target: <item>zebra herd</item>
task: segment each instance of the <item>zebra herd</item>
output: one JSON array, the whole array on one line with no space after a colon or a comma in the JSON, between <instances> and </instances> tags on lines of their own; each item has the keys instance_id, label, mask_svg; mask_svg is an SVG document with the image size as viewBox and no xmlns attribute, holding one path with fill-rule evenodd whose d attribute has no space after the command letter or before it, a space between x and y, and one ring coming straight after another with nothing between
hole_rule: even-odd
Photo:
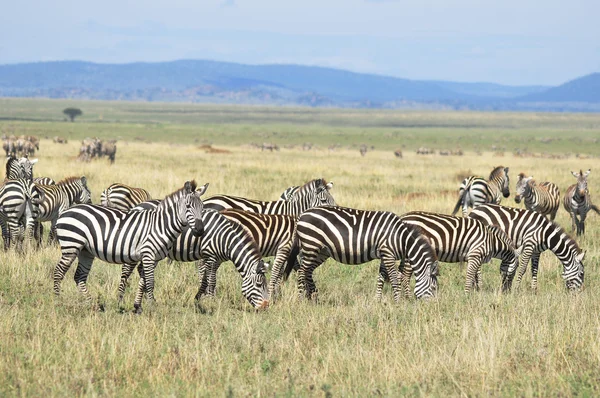
<instances>
[{"instance_id":1,"label":"zebra herd","mask_svg":"<svg viewBox=\"0 0 600 398\"><path fill-rule=\"evenodd\" d=\"M142 297L154 301L154 274L157 263L163 259L197 263L199 286L196 299L216 294L217 272L222 262L232 261L242 280L242 294L254 308L265 308L277 297L280 283L296 269L298 295L313 300L318 292L313 276L314 270L330 258L345 264L361 264L377 259L380 263L375 295L380 299L385 281L390 281L394 300L410 296L410 278L415 277L414 296L421 299L435 296L438 290L439 262L467 262L465 292L481 288L481 266L494 258L501 259L502 291L510 291L515 275L519 284L531 260L532 288L536 289L540 253L550 249L563 264L563 276L567 289L581 289L584 279L584 251L554 220L559 205L558 188L552 183L536 183L533 178L520 174L515 201L524 200L527 210L500 206L501 197L509 197L509 167L495 167L488 180L470 176L460 185L459 198L452 216L419 211L398 215L391 212L362 210L338 206L331 193L334 184L321 178L286 189L278 200L262 201L227 195L217 195L201 200L209 186L190 181L162 200L153 199L147 190L114 183L101 193L101 204L93 205L86 177L71 177L56 183L48 178L32 178L35 160L10 158L7 162L5 184L0 190L0 219L6 249L26 236L39 245L42 237L41 222L50 222L49 243L58 242L62 254L53 272L55 294L59 294L64 276L74 261L78 260L74 278L79 291L91 301L86 282L94 259L122 265L118 296L122 302L129 277L137 267L140 278L134 301L135 312L142 312ZM587 210L599 211L590 201L587 185L588 172L572 173L579 180L567 192L563 204L573 218L578 234L585 232L584 222ZM274 257L270 280L267 285L265 257ZM463 217L453 216L462 207Z\"/></svg>"}]
</instances>

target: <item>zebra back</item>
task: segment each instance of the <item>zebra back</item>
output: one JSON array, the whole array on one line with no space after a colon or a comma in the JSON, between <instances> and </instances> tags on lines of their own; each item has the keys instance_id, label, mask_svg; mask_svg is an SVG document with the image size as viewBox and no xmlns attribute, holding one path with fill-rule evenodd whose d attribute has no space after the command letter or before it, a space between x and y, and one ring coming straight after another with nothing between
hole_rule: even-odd
<instances>
[{"instance_id":1,"label":"zebra back","mask_svg":"<svg viewBox=\"0 0 600 398\"><path fill-rule=\"evenodd\" d=\"M91 193L87 185L87 179L84 176L80 177L70 177L65 179L54 185L37 185L38 190L44 193L44 197L40 205L40 221L47 221L58 218L59 214L76 204L91 204Z\"/></svg>"},{"instance_id":2,"label":"zebra back","mask_svg":"<svg viewBox=\"0 0 600 398\"><path fill-rule=\"evenodd\" d=\"M104 206L116 208L124 211L128 211L140 203L151 200L152 198L148 191L142 188L131 187L120 183L113 183L101 193L101 204Z\"/></svg>"}]
</instances>

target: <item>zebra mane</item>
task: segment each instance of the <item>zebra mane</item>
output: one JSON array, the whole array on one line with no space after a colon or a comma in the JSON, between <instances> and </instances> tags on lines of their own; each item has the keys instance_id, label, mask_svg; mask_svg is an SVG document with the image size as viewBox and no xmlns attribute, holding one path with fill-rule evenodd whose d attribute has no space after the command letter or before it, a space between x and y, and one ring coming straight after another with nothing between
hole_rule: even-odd
<instances>
[{"instance_id":1,"label":"zebra mane","mask_svg":"<svg viewBox=\"0 0 600 398\"><path fill-rule=\"evenodd\" d=\"M60 181L55 184L58 186L66 185L82 179L80 178L82 177L73 176L69 177L67 177Z\"/></svg>"},{"instance_id":2,"label":"zebra mane","mask_svg":"<svg viewBox=\"0 0 600 398\"><path fill-rule=\"evenodd\" d=\"M581 253L582 250L578 244L575 238L572 237L564 228L554 221L549 221L552 225L561 235L565 235L567 239L567 245L572 246L573 246L575 250L577 253Z\"/></svg>"},{"instance_id":3,"label":"zebra mane","mask_svg":"<svg viewBox=\"0 0 600 398\"><path fill-rule=\"evenodd\" d=\"M165 196L164 200L160 202L163 203L168 199L173 198L178 198L180 194L186 190L186 186L184 185L185 186ZM197 185L196 180L191 180L193 181L189 181L191 190L192 192L196 191Z\"/></svg>"},{"instance_id":4,"label":"zebra mane","mask_svg":"<svg viewBox=\"0 0 600 398\"><path fill-rule=\"evenodd\" d=\"M327 183L324 178L319 178L321 179L317 179L306 182L298 191L298 193L302 192L303 193L309 190L317 189L321 187L326 187Z\"/></svg>"},{"instance_id":5,"label":"zebra mane","mask_svg":"<svg viewBox=\"0 0 600 398\"><path fill-rule=\"evenodd\" d=\"M9 172L13 163L17 162L18 164L18 160L14 156L10 156L7 161L6 164L6 172L5 176L8 177Z\"/></svg>"},{"instance_id":6,"label":"zebra mane","mask_svg":"<svg viewBox=\"0 0 600 398\"><path fill-rule=\"evenodd\" d=\"M527 178L526 174L524 172L520 172L518 176L520 179Z\"/></svg>"},{"instance_id":7,"label":"zebra mane","mask_svg":"<svg viewBox=\"0 0 600 398\"><path fill-rule=\"evenodd\" d=\"M489 180L490 180L495 176L499 174L504 170L504 166L498 166L494 168L490 174L488 181Z\"/></svg>"}]
</instances>

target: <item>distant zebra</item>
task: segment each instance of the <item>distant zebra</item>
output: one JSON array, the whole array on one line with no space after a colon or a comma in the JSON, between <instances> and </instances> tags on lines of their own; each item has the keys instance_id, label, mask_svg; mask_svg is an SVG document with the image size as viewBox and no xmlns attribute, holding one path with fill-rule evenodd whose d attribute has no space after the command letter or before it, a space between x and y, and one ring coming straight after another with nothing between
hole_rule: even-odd
<instances>
[{"instance_id":1,"label":"distant zebra","mask_svg":"<svg viewBox=\"0 0 600 398\"><path fill-rule=\"evenodd\" d=\"M362 144L359 149L360 154L364 157L366 154L368 150L367 145L363 144Z\"/></svg>"},{"instance_id":2,"label":"distant zebra","mask_svg":"<svg viewBox=\"0 0 600 398\"><path fill-rule=\"evenodd\" d=\"M549 217L552 222L555 218L560 204L560 195L558 187L554 184L550 182L543 182L538 185L536 181L531 177L526 177L524 173L520 173L516 186L515 202L520 203L523 197L527 210L535 211Z\"/></svg>"},{"instance_id":3,"label":"distant zebra","mask_svg":"<svg viewBox=\"0 0 600 398\"><path fill-rule=\"evenodd\" d=\"M487 203L499 204L503 195L506 199L510 196L509 185L508 167L499 166L493 169L487 181L480 177L470 176L463 180L459 190L459 198L452 213L453 217L462 206L462 211L463 217L467 217L468 207L474 207Z\"/></svg>"},{"instance_id":4,"label":"distant zebra","mask_svg":"<svg viewBox=\"0 0 600 398\"><path fill-rule=\"evenodd\" d=\"M152 199L150 193L146 190L142 188L135 188L119 183L113 183L101 193L101 205L118 209L124 211L128 211L135 206L142 202L148 201Z\"/></svg>"},{"instance_id":5,"label":"distant zebra","mask_svg":"<svg viewBox=\"0 0 600 398\"><path fill-rule=\"evenodd\" d=\"M577 231L577 235L581 235L585 233L585 220L588 212L592 210L599 214L600 214L598 207L592 204L587 182L587 178L591 171L590 169L584 173L580 169L580 173L572 172L572 175L577 179L577 183L568 187L563 200L563 204L565 209L570 215L572 222L572 232Z\"/></svg>"},{"instance_id":6,"label":"distant zebra","mask_svg":"<svg viewBox=\"0 0 600 398\"><path fill-rule=\"evenodd\" d=\"M259 201L239 197L224 195L219 195L213 196L205 200L205 207L211 209L218 210L218 211L231 208L265 214L286 214L298 216L307 209L318 206L331 205L335 205L335 202L329 191L333 186L332 182L327 183L324 179L317 179L309 182L304 185L293 195L288 200L266 201Z\"/></svg>"},{"instance_id":7,"label":"distant zebra","mask_svg":"<svg viewBox=\"0 0 600 398\"><path fill-rule=\"evenodd\" d=\"M91 204L91 193L87 185L87 178L83 176L81 177L70 177L65 179L54 185L36 185L39 191L42 192L44 197L39 206L39 212L38 223L49 221L51 222L51 227L48 239L48 244L50 244L55 240L56 222L61 214L76 204ZM36 236L41 240L42 233L38 231L36 226Z\"/></svg>"},{"instance_id":8,"label":"distant zebra","mask_svg":"<svg viewBox=\"0 0 600 398\"><path fill-rule=\"evenodd\" d=\"M284 190L284 191L280 196L280 200L290 200L291 198L300 188L299 186L292 186Z\"/></svg>"},{"instance_id":9,"label":"distant zebra","mask_svg":"<svg viewBox=\"0 0 600 398\"><path fill-rule=\"evenodd\" d=\"M7 180L0 189L0 205L3 209L2 228L5 250L9 250L14 240L18 250L22 250L22 243L25 236L31 242L35 228L35 220L39 215L39 204L43 197L43 193L31 181L24 179Z\"/></svg>"},{"instance_id":10,"label":"distant zebra","mask_svg":"<svg viewBox=\"0 0 600 398\"><path fill-rule=\"evenodd\" d=\"M522 249L519 263L520 271L516 281L519 285L530 259L532 263L532 280L531 285L532 289L537 289L537 275L540 254L549 248L562 263L564 268L563 275L568 289L577 289L582 286L584 279L584 266L582 262L586 253L580 249L576 241L572 238L557 224L549 220L539 213L523 209L519 209L490 204L485 204L478 207L471 212L469 217L497 226L505 232L517 247ZM517 269L508 269L507 288L510 288Z\"/></svg>"},{"instance_id":11,"label":"distant zebra","mask_svg":"<svg viewBox=\"0 0 600 398\"><path fill-rule=\"evenodd\" d=\"M202 212L203 232L201 236L194 235L190 229L185 229L176 241L167 254L170 259L186 262L197 261L198 273L200 280L200 286L195 298L199 301L202 295L209 294L214 295L216 284L216 276L218 268L223 261L232 261L242 277L242 295L256 308L268 308L268 300L267 285L264 273L265 268L262 256L256 243L243 227L237 222L229 219L219 212L210 209L206 209ZM122 300L128 278L135 268L134 264L123 264L121 280L119 287L119 300ZM131 210L135 212L140 209L151 208L159 203L158 201L151 201L140 204Z\"/></svg>"},{"instance_id":12,"label":"distant zebra","mask_svg":"<svg viewBox=\"0 0 600 398\"><path fill-rule=\"evenodd\" d=\"M471 218L455 217L442 214L423 212L409 212L399 217L404 222L419 227L424 235L428 238L433 249L436 253L438 261L452 263L467 262L467 273L465 287L465 292L469 293L473 285L479 291L481 281L480 276L481 264L489 262L493 257L502 260L501 268L504 283L508 268L515 268L518 264L518 254L512 242L506 234L498 228ZM384 283L388 278L385 268L381 267L377 287L377 296L380 297ZM408 289L411 273L410 267L405 266L402 276L402 283L405 293Z\"/></svg>"},{"instance_id":13,"label":"distant zebra","mask_svg":"<svg viewBox=\"0 0 600 398\"><path fill-rule=\"evenodd\" d=\"M311 298L317 291L313 278L313 271L327 259L331 257L338 262L346 264L360 264L379 258L390 276L395 302L401 298L398 270L394 261L406 259L416 276L415 294L417 298L434 296L437 285L437 263L435 255L427 239L420 234L419 228L402 221L397 215L389 212L360 210L334 206L326 206L313 208L302 213L298 221L294 241L294 248L290 261L298 249L301 255L301 263L298 273L298 286L299 294Z\"/></svg>"},{"instance_id":14,"label":"distant zebra","mask_svg":"<svg viewBox=\"0 0 600 398\"><path fill-rule=\"evenodd\" d=\"M127 212L96 205L78 205L62 213L56 224L56 233L61 249L61 257L54 270L54 293L60 295L60 286L65 274L75 259L78 258L78 265L75 274L75 281L80 291L90 300L86 283L94 258L97 257L106 262L121 264L137 264L141 275L134 303L135 312L142 311L141 300L145 292L149 301L154 301L154 272L157 262L166 257L174 242L181 234L184 227L191 226L192 232L198 235L204 232L201 215L203 207L200 197L207 189L208 183L197 190L196 181L187 181L183 188L172 193L159 203L157 209Z\"/></svg>"}]
</instances>

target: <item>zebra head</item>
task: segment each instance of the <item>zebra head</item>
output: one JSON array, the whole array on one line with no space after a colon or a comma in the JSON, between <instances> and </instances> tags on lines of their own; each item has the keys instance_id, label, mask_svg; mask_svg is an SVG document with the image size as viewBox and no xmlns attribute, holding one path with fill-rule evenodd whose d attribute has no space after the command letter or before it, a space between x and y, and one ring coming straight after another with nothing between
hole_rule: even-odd
<instances>
[{"instance_id":1,"label":"zebra head","mask_svg":"<svg viewBox=\"0 0 600 398\"><path fill-rule=\"evenodd\" d=\"M31 160L26 157L23 157L17 160L22 170L23 176L23 178L30 180L34 179L33 178L33 167L38 161L38 159L31 159Z\"/></svg>"},{"instance_id":2,"label":"zebra head","mask_svg":"<svg viewBox=\"0 0 600 398\"><path fill-rule=\"evenodd\" d=\"M563 273L563 277L566 281L566 285L567 289L572 290L579 290L583 286L584 280L584 267L583 260L585 257L586 251L574 251L570 261L570 267L565 267L565 271Z\"/></svg>"},{"instance_id":3,"label":"zebra head","mask_svg":"<svg viewBox=\"0 0 600 398\"><path fill-rule=\"evenodd\" d=\"M329 191L333 188L333 182L328 183L323 179L317 179L307 183L299 189L297 193L287 200L292 201L305 201L309 208L324 206L335 206L336 204L334 199Z\"/></svg>"},{"instance_id":4,"label":"zebra head","mask_svg":"<svg viewBox=\"0 0 600 398\"><path fill-rule=\"evenodd\" d=\"M87 180L85 176L82 176L80 179L81 187L79 192L79 196L75 199L78 204L92 204L91 193L91 192L87 185Z\"/></svg>"},{"instance_id":5,"label":"zebra head","mask_svg":"<svg viewBox=\"0 0 600 398\"><path fill-rule=\"evenodd\" d=\"M182 225L190 227L195 236L201 236L204 232L204 226L202 220L203 203L200 196L204 194L208 187L208 183L198 189L196 182L193 180L185 183L183 190L183 194L179 199L179 218L182 224Z\"/></svg>"},{"instance_id":6,"label":"zebra head","mask_svg":"<svg viewBox=\"0 0 600 398\"><path fill-rule=\"evenodd\" d=\"M581 169L579 173L575 172L572 172L572 174L576 179L577 177L577 188L576 190L579 197L583 197L587 194L588 190L587 183L587 178L591 171L591 169L587 169L589 170L584 173Z\"/></svg>"},{"instance_id":7,"label":"zebra head","mask_svg":"<svg viewBox=\"0 0 600 398\"><path fill-rule=\"evenodd\" d=\"M260 259L258 259L243 276L242 281L242 293L252 306L257 309L266 309L269 305L264 261Z\"/></svg>"},{"instance_id":8,"label":"zebra head","mask_svg":"<svg viewBox=\"0 0 600 398\"><path fill-rule=\"evenodd\" d=\"M519 177L516 186L515 199L514 199L516 203L520 203L523 196L526 195L530 188L530 183L534 184L533 183L533 178L532 176L528 177L526 177L524 173L520 173L518 177Z\"/></svg>"}]
</instances>

